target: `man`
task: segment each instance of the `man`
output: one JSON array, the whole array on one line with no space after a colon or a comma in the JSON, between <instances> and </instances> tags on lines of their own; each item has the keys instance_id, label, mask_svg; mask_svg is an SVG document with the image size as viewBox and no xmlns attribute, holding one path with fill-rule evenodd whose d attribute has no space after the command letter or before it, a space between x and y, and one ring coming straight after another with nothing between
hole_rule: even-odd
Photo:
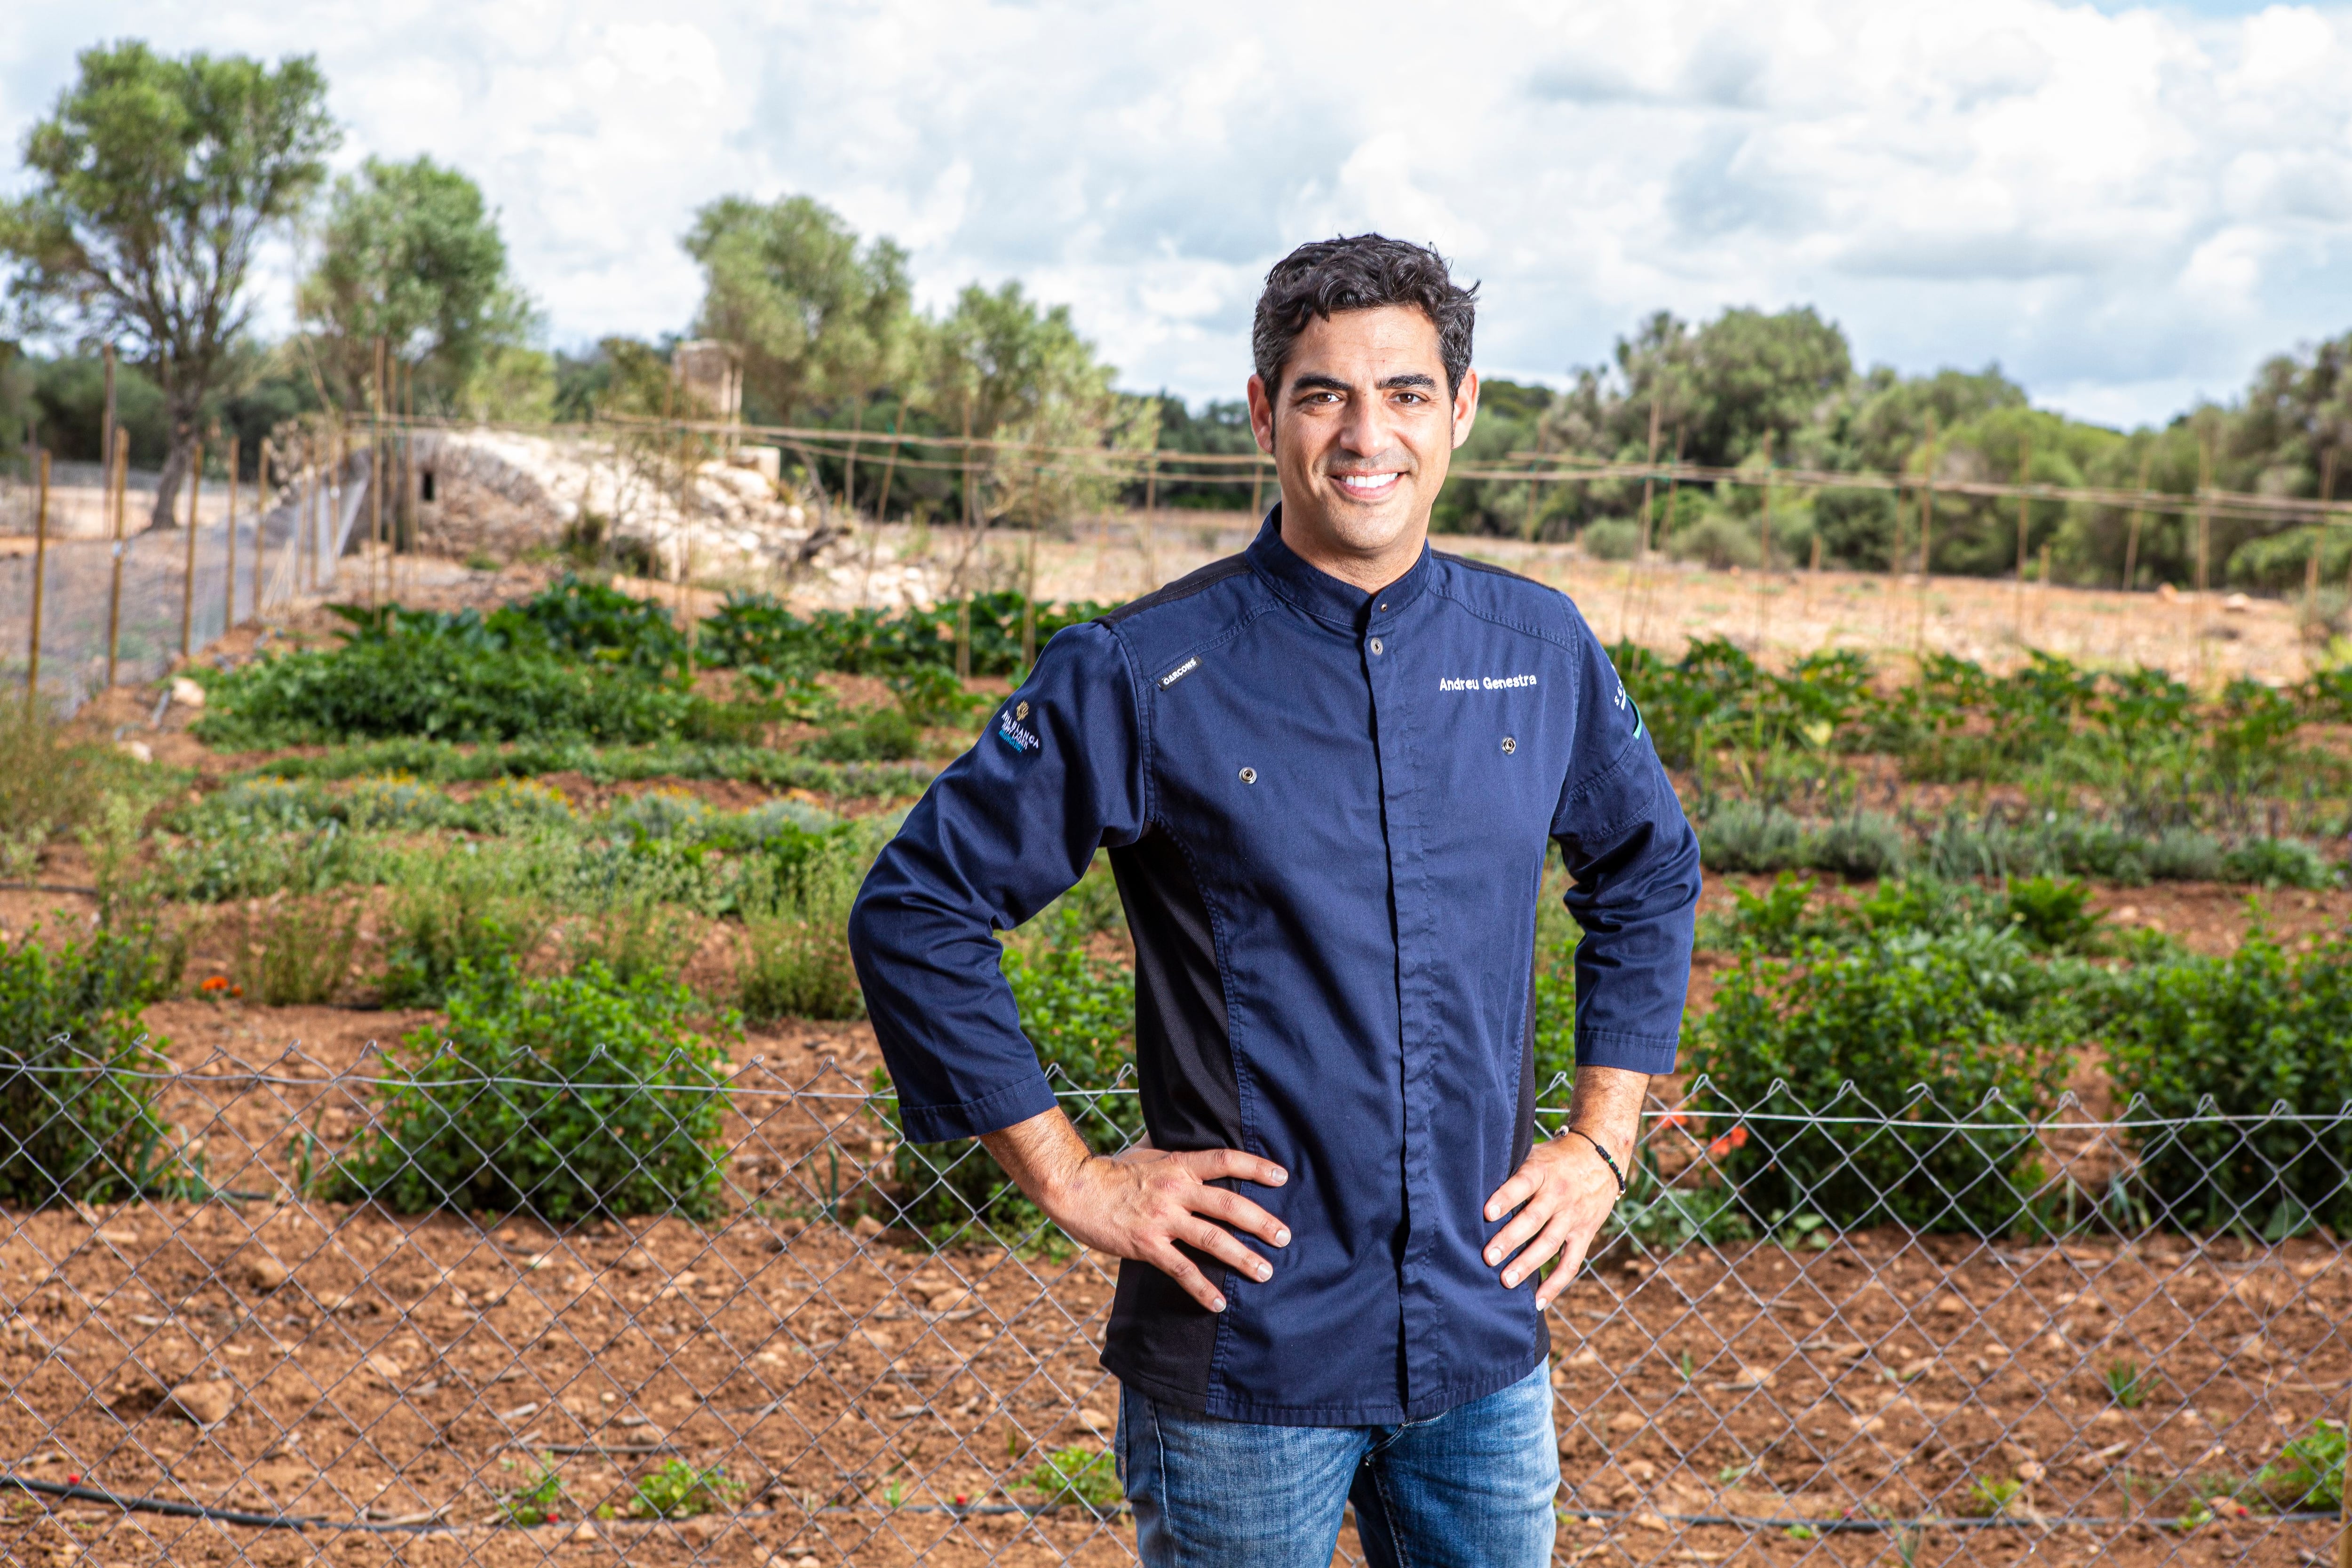
<instances>
[{"instance_id":1,"label":"man","mask_svg":"<svg viewBox=\"0 0 2352 1568\"><path fill-rule=\"evenodd\" d=\"M1558 1478L1543 1311L1574 1275L1630 1170L1647 1078L1673 1067L1699 882L1696 841L1626 692L1572 604L1549 587L1426 548L1429 510L1476 412L1472 300L1433 251L1371 236L1305 245L1272 269L1256 311L1249 400L1258 444L1276 458L1282 495L1251 547L1053 641L971 752L942 773L871 871L850 921L857 970L913 1142L975 1137L1073 1238L1123 1258L1102 1361L1123 1383L1118 1456L1146 1563L1325 1567L1349 1500L1373 1562L1507 1568L1549 1561ZM1097 1158L1056 1107L999 972L996 938L1072 885L1107 845L1136 944L1138 1072L1149 1147ZM1535 1143L1531 1003L1536 906L1549 840L1562 846L1579 924L1577 1068L1569 1132Z\"/></svg>"}]
</instances>

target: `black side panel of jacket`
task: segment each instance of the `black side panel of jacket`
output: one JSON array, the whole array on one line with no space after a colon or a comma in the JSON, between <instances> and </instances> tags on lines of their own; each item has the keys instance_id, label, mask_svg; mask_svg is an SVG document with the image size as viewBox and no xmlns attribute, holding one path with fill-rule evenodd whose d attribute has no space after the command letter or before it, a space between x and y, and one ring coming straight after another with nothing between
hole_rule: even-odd
<instances>
[{"instance_id":1,"label":"black side panel of jacket","mask_svg":"<svg viewBox=\"0 0 2352 1568\"><path fill-rule=\"evenodd\" d=\"M1209 912L1180 845L1156 826L1133 846L1112 848L1110 858L1136 948L1137 1069L1143 1109L1156 1145L1174 1151L1243 1147L1240 1104L1224 992ZM1147 1380L1161 1394L1181 1391L1206 1397L1217 1321L1155 1266L1127 1260L1120 1268L1106 1339L1127 1348L1130 1363L1117 1369ZM1186 1254L1213 1280L1223 1279L1226 1266L1188 1247Z\"/></svg>"}]
</instances>

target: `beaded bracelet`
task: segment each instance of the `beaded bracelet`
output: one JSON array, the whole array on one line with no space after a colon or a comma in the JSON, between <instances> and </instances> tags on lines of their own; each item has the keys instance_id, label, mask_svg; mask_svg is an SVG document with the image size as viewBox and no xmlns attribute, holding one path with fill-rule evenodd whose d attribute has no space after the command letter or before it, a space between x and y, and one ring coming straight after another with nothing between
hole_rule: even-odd
<instances>
[{"instance_id":1,"label":"beaded bracelet","mask_svg":"<svg viewBox=\"0 0 2352 1568\"><path fill-rule=\"evenodd\" d=\"M1604 1163L1616 1182L1620 1197L1624 1196L1627 1187L1626 1179L1616 1161L1604 1146L1593 1136L1580 1129L1570 1127L1568 1131L1584 1138L1591 1143Z\"/></svg>"}]
</instances>

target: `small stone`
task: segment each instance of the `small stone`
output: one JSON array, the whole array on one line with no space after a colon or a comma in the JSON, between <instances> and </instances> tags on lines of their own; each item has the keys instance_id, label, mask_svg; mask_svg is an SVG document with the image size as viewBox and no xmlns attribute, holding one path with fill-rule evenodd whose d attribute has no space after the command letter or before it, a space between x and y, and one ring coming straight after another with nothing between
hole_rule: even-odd
<instances>
[{"instance_id":1,"label":"small stone","mask_svg":"<svg viewBox=\"0 0 2352 1568\"><path fill-rule=\"evenodd\" d=\"M288 1267L277 1258L266 1253L255 1253L245 1260L246 1278L255 1289L265 1293L276 1290L287 1283L290 1274Z\"/></svg>"},{"instance_id":2,"label":"small stone","mask_svg":"<svg viewBox=\"0 0 2352 1568\"><path fill-rule=\"evenodd\" d=\"M188 1383L171 1388L163 1407L163 1411L201 1426L211 1426L226 1419L230 1412L233 1402L231 1392L226 1385L217 1383Z\"/></svg>"},{"instance_id":3,"label":"small stone","mask_svg":"<svg viewBox=\"0 0 2352 1568\"><path fill-rule=\"evenodd\" d=\"M862 1215L853 1226L853 1234L861 1239L870 1239L879 1235L885 1226L872 1215Z\"/></svg>"},{"instance_id":4,"label":"small stone","mask_svg":"<svg viewBox=\"0 0 2352 1568\"><path fill-rule=\"evenodd\" d=\"M199 709L205 707L206 699L205 689L197 681L180 676L173 680L171 688L171 700L173 705Z\"/></svg>"},{"instance_id":5,"label":"small stone","mask_svg":"<svg viewBox=\"0 0 2352 1568\"><path fill-rule=\"evenodd\" d=\"M1953 1315L1964 1313L1967 1310L1966 1303L1957 1295L1948 1294L1939 1298L1934 1305L1933 1311L1942 1315Z\"/></svg>"},{"instance_id":6,"label":"small stone","mask_svg":"<svg viewBox=\"0 0 2352 1568\"><path fill-rule=\"evenodd\" d=\"M1649 1424L1647 1418L1640 1411L1624 1411L1612 1417L1608 1424L1608 1430L1612 1433L1628 1433L1640 1431Z\"/></svg>"},{"instance_id":7,"label":"small stone","mask_svg":"<svg viewBox=\"0 0 2352 1568\"><path fill-rule=\"evenodd\" d=\"M118 742L117 748L120 752L139 764L151 764L153 760L152 749L142 741L125 740Z\"/></svg>"},{"instance_id":8,"label":"small stone","mask_svg":"<svg viewBox=\"0 0 2352 1568\"><path fill-rule=\"evenodd\" d=\"M569 1537L573 1542L583 1543L592 1542L597 1539L597 1532L593 1525L583 1521L575 1527Z\"/></svg>"}]
</instances>

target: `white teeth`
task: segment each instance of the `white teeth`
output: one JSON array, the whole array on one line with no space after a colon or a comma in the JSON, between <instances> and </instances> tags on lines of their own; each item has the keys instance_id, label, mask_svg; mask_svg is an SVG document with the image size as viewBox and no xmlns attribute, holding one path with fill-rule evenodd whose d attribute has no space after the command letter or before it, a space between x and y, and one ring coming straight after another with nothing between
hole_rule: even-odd
<instances>
[{"instance_id":1,"label":"white teeth","mask_svg":"<svg viewBox=\"0 0 2352 1568\"><path fill-rule=\"evenodd\" d=\"M1366 490L1380 489L1387 485L1399 476L1391 473L1370 475L1340 475L1341 483L1349 489Z\"/></svg>"}]
</instances>

